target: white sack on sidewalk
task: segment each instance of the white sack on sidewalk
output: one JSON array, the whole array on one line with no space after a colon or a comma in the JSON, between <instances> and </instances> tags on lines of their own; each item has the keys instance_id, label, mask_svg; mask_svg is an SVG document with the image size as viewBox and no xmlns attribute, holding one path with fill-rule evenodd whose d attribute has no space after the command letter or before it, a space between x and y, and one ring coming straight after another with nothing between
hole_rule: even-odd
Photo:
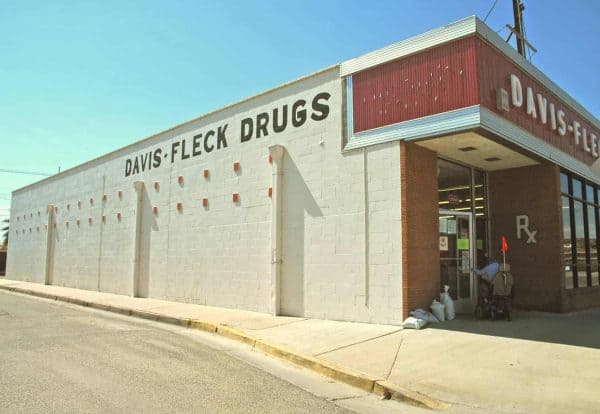
<instances>
[{"instance_id":1,"label":"white sack on sidewalk","mask_svg":"<svg viewBox=\"0 0 600 414\"><path fill-rule=\"evenodd\" d=\"M453 320L455 317L455 310L454 303L449 293L449 287L450 286L446 285L444 287L444 291L441 295L441 303L445 305L445 318L448 320Z\"/></svg>"},{"instance_id":2,"label":"white sack on sidewalk","mask_svg":"<svg viewBox=\"0 0 600 414\"><path fill-rule=\"evenodd\" d=\"M432 310L433 315L442 323L445 319L445 305L441 303L434 299L431 305L430 306Z\"/></svg>"},{"instance_id":3,"label":"white sack on sidewalk","mask_svg":"<svg viewBox=\"0 0 600 414\"><path fill-rule=\"evenodd\" d=\"M420 329L426 326L427 322L426 320L420 319L413 317L408 317L403 323L403 328L412 329Z\"/></svg>"},{"instance_id":4,"label":"white sack on sidewalk","mask_svg":"<svg viewBox=\"0 0 600 414\"><path fill-rule=\"evenodd\" d=\"M433 314L424 310L420 308L410 312L410 316L412 316L418 319L421 319L426 321L430 323L439 323L439 318L438 318Z\"/></svg>"}]
</instances>

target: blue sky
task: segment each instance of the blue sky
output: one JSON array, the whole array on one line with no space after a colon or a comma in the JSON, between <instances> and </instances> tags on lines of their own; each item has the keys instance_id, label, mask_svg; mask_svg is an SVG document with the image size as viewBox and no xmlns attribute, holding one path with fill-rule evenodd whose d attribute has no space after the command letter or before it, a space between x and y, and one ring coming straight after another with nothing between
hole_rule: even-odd
<instances>
[{"instance_id":1,"label":"blue sky","mask_svg":"<svg viewBox=\"0 0 600 414\"><path fill-rule=\"evenodd\" d=\"M494 1L441 0L387 1L200 1L0 1L0 169L32 170L51 173L69 168L187 120L296 78L470 15L484 18ZM596 116L600 118L600 82L597 75L600 62L600 1L525 0L525 25L530 42L539 50L532 62ZM0 173L0 220L7 216L11 191L35 181L41 177ZM486 23L496 31L512 21L512 0L499 0ZM499 32L505 38L507 29Z\"/></svg>"}]
</instances>

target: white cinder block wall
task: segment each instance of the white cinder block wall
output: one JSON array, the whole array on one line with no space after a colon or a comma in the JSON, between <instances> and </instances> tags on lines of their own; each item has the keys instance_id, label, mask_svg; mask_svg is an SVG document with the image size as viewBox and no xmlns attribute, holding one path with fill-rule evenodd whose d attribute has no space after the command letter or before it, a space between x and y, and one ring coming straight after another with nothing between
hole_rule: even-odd
<instances>
[{"instance_id":1,"label":"white cinder block wall","mask_svg":"<svg viewBox=\"0 0 600 414\"><path fill-rule=\"evenodd\" d=\"M43 283L46 259L47 204L57 207L51 284L132 295L137 213L142 215L139 242L139 296L272 313L271 284L271 241L272 201L268 193L273 181L273 165L269 163L269 146L277 144L285 148L281 202L281 313L308 317L383 323L401 323L402 312L400 196L400 148L397 142L346 152L342 152L343 129L342 83L337 66L189 122L13 193L11 216L11 243L8 256L7 278ZM144 170L126 176L126 162L139 158L152 151ZM301 126L293 126L292 107L300 99L305 100L306 120ZM279 126L285 105L288 111L286 130L276 133L273 127L273 109L278 108ZM242 119L253 118L254 133L251 139L242 143ZM142 209L138 213L134 181L144 182ZM267 135L257 132L257 115L268 113ZM326 118L322 107L312 108L314 97L325 92L317 102L329 106ZM225 127L226 146L217 147L219 130ZM204 136L208 133L208 151L204 146ZM233 193L239 194L239 202L233 203ZM236 161L241 167L234 171Z\"/></svg>"}]
</instances>

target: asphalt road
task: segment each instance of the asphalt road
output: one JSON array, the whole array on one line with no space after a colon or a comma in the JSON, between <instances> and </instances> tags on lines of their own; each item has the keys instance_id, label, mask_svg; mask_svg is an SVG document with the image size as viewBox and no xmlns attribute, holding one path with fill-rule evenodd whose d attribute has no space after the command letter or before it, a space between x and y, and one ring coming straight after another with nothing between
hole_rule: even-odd
<instances>
[{"instance_id":1,"label":"asphalt road","mask_svg":"<svg viewBox=\"0 0 600 414\"><path fill-rule=\"evenodd\" d=\"M229 355L214 349L180 333L131 319L115 317L70 306L1 292L0 297L0 412L5 413L42 413L54 412L119 413L126 412L177 413L182 412L213 413L350 413L346 409L308 392Z\"/></svg>"}]
</instances>

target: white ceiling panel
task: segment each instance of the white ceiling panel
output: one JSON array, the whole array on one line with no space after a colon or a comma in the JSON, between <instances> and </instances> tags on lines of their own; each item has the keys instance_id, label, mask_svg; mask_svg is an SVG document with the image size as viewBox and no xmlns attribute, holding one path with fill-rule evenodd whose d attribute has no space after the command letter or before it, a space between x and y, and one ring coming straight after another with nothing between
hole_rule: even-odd
<instances>
[{"instance_id":1,"label":"white ceiling panel","mask_svg":"<svg viewBox=\"0 0 600 414\"><path fill-rule=\"evenodd\" d=\"M415 142L419 145L437 152L440 156L458 161L486 171L490 171L521 167L539 164L537 161L474 132L467 132L459 134L453 135ZM471 150L463 151L468 148L475 148Z\"/></svg>"}]
</instances>

